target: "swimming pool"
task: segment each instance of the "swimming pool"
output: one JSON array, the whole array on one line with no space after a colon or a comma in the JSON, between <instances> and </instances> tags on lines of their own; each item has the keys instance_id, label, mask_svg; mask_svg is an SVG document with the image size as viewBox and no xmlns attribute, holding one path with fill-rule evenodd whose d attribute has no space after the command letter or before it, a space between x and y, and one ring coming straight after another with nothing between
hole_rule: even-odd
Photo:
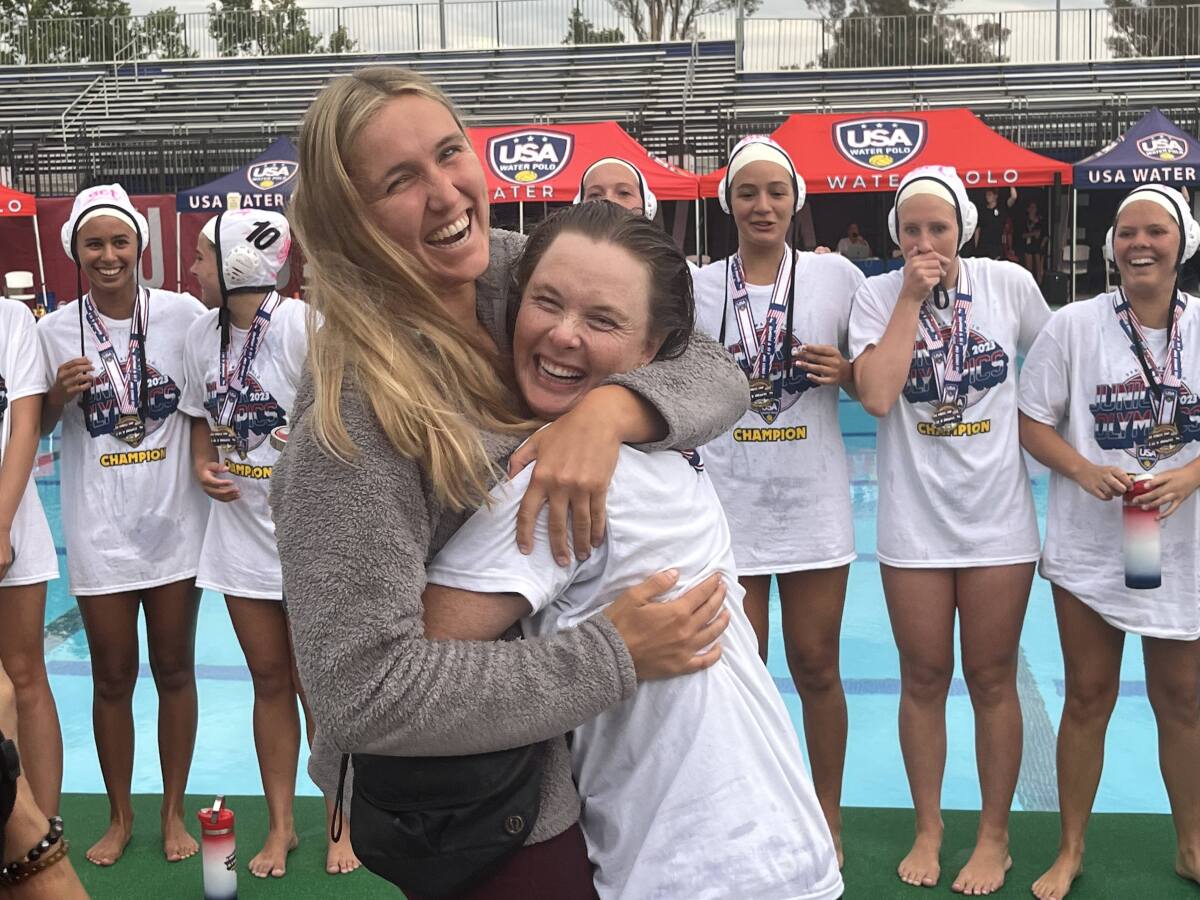
<instances>
[{"instance_id":1,"label":"swimming pool","mask_svg":"<svg viewBox=\"0 0 1200 900\"><path fill-rule=\"evenodd\" d=\"M841 417L850 463L858 560L852 564L842 639L842 671L848 697L850 728L844 796L846 806L911 807L899 746L896 723L900 677L875 558L875 423L856 403L843 396ZM200 724L188 791L201 794L245 794L262 793L251 735L251 682L221 597L206 591L200 609L196 651ZM47 661L62 723L65 748L64 791L102 794L104 790L92 736L90 667L86 643L74 602L67 593L62 545L57 462L39 468L37 484L59 548L64 577L50 584L47 606ZM1022 639L1019 684L1025 719L1025 754L1014 807L1028 810L1056 809L1054 742L1063 700L1063 672L1049 585L1038 577L1035 581ZM1157 746L1153 718L1146 695L1140 643L1129 639L1122 671L1121 694L1108 736L1104 771L1095 805L1098 812L1169 812L1165 791L1155 765ZM949 752L945 776L944 807L976 810L979 805L970 703L959 671L952 686L947 712ZM155 736L157 701L148 667L143 629L140 675L133 705L138 738L133 784L134 792L154 793L162 789ZM798 729L802 731L799 701L787 671L776 614L769 664ZM1047 481L1045 470L1033 463L1034 488L1040 522L1044 524ZM299 794L318 793L304 773L305 755L297 788Z\"/></svg>"}]
</instances>

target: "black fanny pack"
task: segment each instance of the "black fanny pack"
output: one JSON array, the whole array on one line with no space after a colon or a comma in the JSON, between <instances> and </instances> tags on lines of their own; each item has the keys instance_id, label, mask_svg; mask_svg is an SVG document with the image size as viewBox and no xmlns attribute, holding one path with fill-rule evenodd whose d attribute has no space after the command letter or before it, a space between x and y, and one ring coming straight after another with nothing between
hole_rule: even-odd
<instances>
[{"instance_id":1,"label":"black fanny pack","mask_svg":"<svg viewBox=\"0 0 1200 900\"><path fill-rule=\"evenodd\" d=\"M537 744L513 749L469 756L419 758L353 754L354 780L351 808L353 850L365 867L406 891L434 898L455 894L483 881L524 845L539 815L544 763L543 745ZM340 808L348 756L343 755L337 803ZM335 841L340 837L340 815L335 815L336 828Z\"/></svg>"}]
</instances>

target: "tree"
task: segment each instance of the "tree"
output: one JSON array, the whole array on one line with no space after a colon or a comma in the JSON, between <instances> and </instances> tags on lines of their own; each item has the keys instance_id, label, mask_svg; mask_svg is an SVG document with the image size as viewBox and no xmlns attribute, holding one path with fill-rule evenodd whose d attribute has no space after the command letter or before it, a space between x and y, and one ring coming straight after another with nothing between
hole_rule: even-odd
<instances>
[{"instance_id":1,"label":"tree","mask_svg":"<svg viewBox=\"0 0 1200 900\"><path fill-rule=\"evenodd\" d=\"M629 21L639 41L683 40L704 37L698 30L698 19L702 16L733 10L738 7L738 0L609 0L610 4L618 14ZM749 17L761 6L761 0L742 0L743 13Z\"/></svg>"},{"instance_id":2,"label":"tree","mask_svg":"<svg viewBox=\"0 0 1200 900\"><path fill-rule=\"evenodd\" d=\"M1115 57L1126 58L1191 55L1200 53L1200 35L1187 24L1189 1L1151 0L1147 3L1140 3L1135 0L1104 0L1109 12L1113 33L1105 41Z\"/></svg>"},{"instance_id":3,"label":"tree","mask_svg":"<svg viewBox=\"0 0 1200 900\"><path fill-rule=\"evenodd\" d=\"M617 28L597 29L591 20L584 16L580 9L576 7L569 18L569 30L561 43L569 45L608 43L624 43L625 39L623 32Z\"/></svg>"},{"instance_id":4,"label":"tree","mask_svg":"<svg viewBox=\"0 0 1200 900\"><path fill-rule=\"evenodd\" d=\"M246 54L268 56L321 53L343 53L352 51L357 42L350 39L343 25L330 34L327 44L311 30L305 10L297 5L296 0L263 0L256 6L253 0L222 0L209 5L209 33L217 41L219 56L230 56Z\"/></svg>"},{"instance_id":5,"label":"tree","mask_svg":"<svg viewBox=\"0 0 1200 900\"><path fill-rule=\"evenodd\" d=\"M130 17L130 8L126 0L0 0L0 46L6 47L3 54L13 61L27 64L107 61L112 60L121 29L113 26Z\"/></svg>"},{"instance_id":6,"label":"tree","mask_svg":"<svg viewBox=\"0 0 1200 900\"><path fill-rule=\"evenodd\" d=\"M185 20L172 5L146 15L136 24L137 48L137 58L178 59L195 58L199 54L188 45L185 34Z\"/></svg>"},{"instance_id":7,"label":"tree","mask_svg":"<svg viewBox=\"0 0 1200 900\"><path fill-rule=\"evenodd\" d=\"M961 63L989 63L1006 61L1003 46L1010 32L995 20L975 25L945 13L953 0L808 0L809 5L825 16L825 46L818 59L818 65L825 68L838 68L893 65L927 65Z\"/></svg>"}]
</instances>

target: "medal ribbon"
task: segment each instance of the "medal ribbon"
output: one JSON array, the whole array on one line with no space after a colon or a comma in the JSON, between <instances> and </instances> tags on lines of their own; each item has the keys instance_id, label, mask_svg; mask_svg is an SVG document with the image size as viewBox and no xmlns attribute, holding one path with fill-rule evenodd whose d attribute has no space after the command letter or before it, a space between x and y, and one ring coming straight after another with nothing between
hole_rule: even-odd
<instances>
[{"instance_id":1,"label":"medal ribbon","mask_svg":"<svg viewBox=\"0 0 1200 900\"><path fill-rule=\"evenodd\" d=\"M142 349L148 324L149 308L149 299L139 292L135 300L125 366L121 364L107 330L88 293L83 300L86 320L94 336L102 364L112 385L120 416L140 416L139 390L142 375L141 364Z\"/></svg>"},{"instance_id":2,"label":"medal ribbon","mask_svg":"<svg viewBox=\"0 0 1200 900\"><path fill-rule=\"evenodd\" d=\"M778 270L761 343L758 337L758 331L751 307L740 254L736 254L731 258L727 291L732 301L743 349L742 368L750 379L770 379L771 368L787 311L787 296L791 272L791 248L786 248Z\"/></svg>"},{"instance_id":3,"label":"medal ribbon","mask_svg":"<svg viewBox=\"0 0 1200 900\"><path fill-rule=\"evenodd\" d=\"M1180 322L1187 306L1187 297L1178 290L1170 305L1167 360L1163 367L1158 367L1146 340L1142 326L1133 312L1123 290L1119 289L1117 296L1113 298L1114 311L1120 324L1130 340L1130 348L1141 365L1149 387L1157 425L1174 425L1182 380L1182 339Z\"/></svg>"},{"instance_id":4,"label":"medal ribbon","mask_svg":"<svg viewBox=\"0 0 1200 900\"><path fill-rule=\"evenodd\" d=\"M245 337L239 358L233 370L228 365L228 347L222 344L220 353L219 374L219 384L217 394L217 425L232 426L236 405L242 394L254 360L270 326L272 314L282 301L277 292L272 291L264 299L256 311L254 319Z\"/></svg>"},{"instance_id":5,"label":"medal ribbon","mask_svg":"<svg viewBox=\"0 0 1200 900\"><path fill-rule=\"evenodd\" d=\"M930 355L936 387L940 405L952 404L961 409L965 406L966 392L964 384L964 375L969 344L972 307L972 287L966 266L960 262L959 278L951 314L951 331L948 354L946 344L942 339L940 327L930 308L928 297L922 304L919 315L919 327Z\"/></svg>"}]
</instances>

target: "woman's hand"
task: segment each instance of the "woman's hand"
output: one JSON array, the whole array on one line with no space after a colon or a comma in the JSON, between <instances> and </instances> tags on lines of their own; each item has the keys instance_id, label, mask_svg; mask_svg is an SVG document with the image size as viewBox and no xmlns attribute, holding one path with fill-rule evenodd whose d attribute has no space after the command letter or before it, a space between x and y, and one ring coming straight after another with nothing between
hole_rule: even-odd
<instances>
[{"instance_id":1,"label":"woman's hand","mask_svg":"<svg viewBox=\"0 0 1200 900\"><path fill-rule=\"evenodd\" d=\"M726 590L724 581L719 574L714 574L679 597L668 601L656 600L676 583L679 572L671 570L656 575L642 584L624 591L604 612L611 620L623 639L633 660L638 680L643 681L668 678L699 671L712 665L720 658L721 646L715 642L728 626L730 614L723 607Z\"/></svg>"},{"instance_id":2,"label":"woman's hand","mask_svg":"<svg viewBox=\"0 0 1200 900\"><path fill-rule=\"evenodd\" d=\"M919 303L923 301L948 272L951 261L937 252L918 253L915 248L906 258L903 270L903 280L900 296Z\"/></svg>"},{"instance_id":3,"label":"woman's hand","mask_svg":"<svg viewBox=\"0 0 1200 900\"><path fill-rule=\"evenodd\" d=\"M817 384L838 386L851 383L853 379L853 372L851 364L837 348L829 345L805 344L800 355L799 364L808 374L809 379Z\"/></svg>"},{"instance_id":4,"label":"woman's hand","mask_svg":"<svg viewBox=\"0 0 1200 900\"><path fill-rule=\"evenodd\" d=\"M213 499L222 502L231 502L240 498L240 491L232 480L219 477L229 471L228 466L222 462L209 461L195 468L195 474L204 492Z\"/></svg>"},{"instance_id":5,"label":"woman's hand","mask_svg":"<svg viewBox=\"0 0 1200 900\"><path fill-rule=\"evenodd\" d=\"M5 577L15 558L15 554L11 542L11 533L9 528L0 529L0 582Z\"/></svg>"},{"instance_id":6,"label":"woman's hand","mask_svg":"<svg viewBox=\"0 0 1200 900\"><path fill-rule=\"evenodd\" d=\"M93 381L91 374L93 367L91 361L84 357L80 357L66 361L58 368L55 381L48 391L48 400L60 407L65 406L70 399L82 393L92 385Z\"/></svg>"},{"instance_id":7,"label":"woman's hand","mask_svg":"<svg viewBox=\"0 0 1200 900\"><path fill-rule=\"evenodd\" d=\"M508 472L510 478L532 462L536 464L517 516L517 541L519 549L526 554L531 553L536 520L543 506L549 505L549 536L552 553L559 565L568 565L572 543L578 560L586 560L604 538L607 489L615 471L623 436L612 417L588 414L585 399L576 408L537 432L511 456ZM568 540L568 517L571 524L571 536Z\"/></svg>"},{"instance_id":8,"label":"woman's hand","mask_svg":"<svg viewBox=\"0 0 1200 900\"><path fill-rule=\"evenodd\" d=\"M1132 481L1127 473L1118 467L1095 465L1085 460L1071 475L1072 479L1087 493L1099 499L1107 501L1124 494L1132 485Z\"/></svg>"},{"instance_id":9,"label":"woman's hand","mask_svg":"<svg viewBox=\"0 0 1200 900\"><path fill-rule=\"evenodd\" d=\"M1187 465L1167 471L1155 476L1148 484L1148 490L1134 499L1133 504L1144 509L1161 508L1157 517L1160 522L1173 514L1200 486L1200 459Z\"/></svg>"}]
</instances>

